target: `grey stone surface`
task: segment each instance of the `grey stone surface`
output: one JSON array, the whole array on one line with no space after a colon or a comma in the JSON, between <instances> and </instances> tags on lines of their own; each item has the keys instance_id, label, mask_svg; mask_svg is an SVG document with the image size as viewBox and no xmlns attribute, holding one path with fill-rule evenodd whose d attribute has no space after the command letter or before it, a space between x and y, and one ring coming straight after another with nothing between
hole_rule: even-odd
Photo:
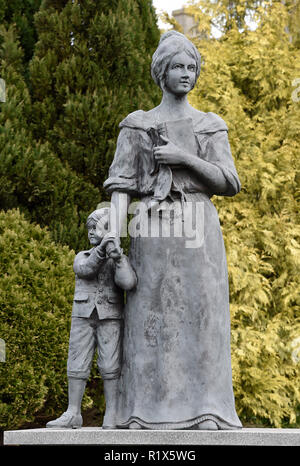
<instances>
[{"instance_id":1,"label":"grey stone surface","mask_svg":"<svg viewBox=\"0 0 300 466\"><path fill-rule=\"evenodd\" d=\"M268 428L264 429L250 428L228 431L224 430L212 431L172 430L159 431L157 430L104 430L94 427L87 427L80 429L35 429L8 431L4 432L4 445L60 445L64 444L71 445L144 445L221 445L246 446L250 445L263 446L300 446L300 429L282 429Z\"/></svg>"}]
</instances>

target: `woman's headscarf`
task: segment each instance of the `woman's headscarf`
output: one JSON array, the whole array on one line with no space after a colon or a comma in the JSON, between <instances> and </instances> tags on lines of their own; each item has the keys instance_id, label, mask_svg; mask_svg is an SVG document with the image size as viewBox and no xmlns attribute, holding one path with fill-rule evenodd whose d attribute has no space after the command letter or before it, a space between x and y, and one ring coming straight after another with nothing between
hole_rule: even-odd
<instances>
[{"instance_id":1,"label":"woman's headscarf","mask_svg":"<svg viewBox=\"0 0 300 466\"><path fill-rule=\"evenodd\" d=\"M166 32L162 35L158 46L152 58L151 73L153 79L158 86L162 88L162 84L164 81L169 64L173 56L184 51L196 61L196 76L195 83L200 75L201 61L201 57L195 45L182 34L174 30Z\"/></svg>"}]
</instances>

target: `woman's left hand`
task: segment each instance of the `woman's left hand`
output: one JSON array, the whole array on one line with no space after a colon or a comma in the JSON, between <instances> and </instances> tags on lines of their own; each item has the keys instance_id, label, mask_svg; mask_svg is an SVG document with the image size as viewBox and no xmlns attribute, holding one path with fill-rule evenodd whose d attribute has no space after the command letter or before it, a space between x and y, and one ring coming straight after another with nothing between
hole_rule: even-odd
<instances>
[{"instance_id":1,"label":"woman's left hand","mask_svg":"<svg viewBox=\"0 0 300 466\"><path fill-rule=\"evenodd\" d=\"M154 147L153 151L154 151L155 160L159 163L166 164L183 164L185 160L186 156L183 150L182 150L172 142L164 136L160 136L163 141L166 142L166 145Z\"/></svg>"}]
</instances>

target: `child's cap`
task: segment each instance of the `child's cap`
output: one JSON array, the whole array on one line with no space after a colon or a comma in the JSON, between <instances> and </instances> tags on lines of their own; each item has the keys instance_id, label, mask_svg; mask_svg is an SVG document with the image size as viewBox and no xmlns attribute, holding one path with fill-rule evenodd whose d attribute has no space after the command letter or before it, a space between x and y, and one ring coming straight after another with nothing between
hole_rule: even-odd
<instances>
[{"instance_id":1,"label":"child's cap","mask_svg":"<svg viewBox=\"0 0 300 466\"><path fill-rule=\"evenodd\" d=\"M109 218L110 209L109 207L105 207L103 208L94 210L88 217L87 220L86 224L88 227L88 225L91 221L95 221L97 223L101 218L106 217L107 222Z\"/></svg>"}]
</instances>

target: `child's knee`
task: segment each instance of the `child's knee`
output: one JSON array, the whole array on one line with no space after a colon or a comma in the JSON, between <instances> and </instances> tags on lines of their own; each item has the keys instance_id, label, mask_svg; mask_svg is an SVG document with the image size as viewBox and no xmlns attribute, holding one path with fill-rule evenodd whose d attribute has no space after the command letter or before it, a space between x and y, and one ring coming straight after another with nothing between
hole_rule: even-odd
<instances>
[{"instance_id":1,"label":"child's knee","mask_svg":"<svg viewBox=\"0 0 300 466\"><path fill-rule=\"evenodd\" d=\"M103 380L107 380L116 379L120 377L121 369L120 365L110 365L98 364L98 368L100 373Z\"/></svg>"}]
</instances>

